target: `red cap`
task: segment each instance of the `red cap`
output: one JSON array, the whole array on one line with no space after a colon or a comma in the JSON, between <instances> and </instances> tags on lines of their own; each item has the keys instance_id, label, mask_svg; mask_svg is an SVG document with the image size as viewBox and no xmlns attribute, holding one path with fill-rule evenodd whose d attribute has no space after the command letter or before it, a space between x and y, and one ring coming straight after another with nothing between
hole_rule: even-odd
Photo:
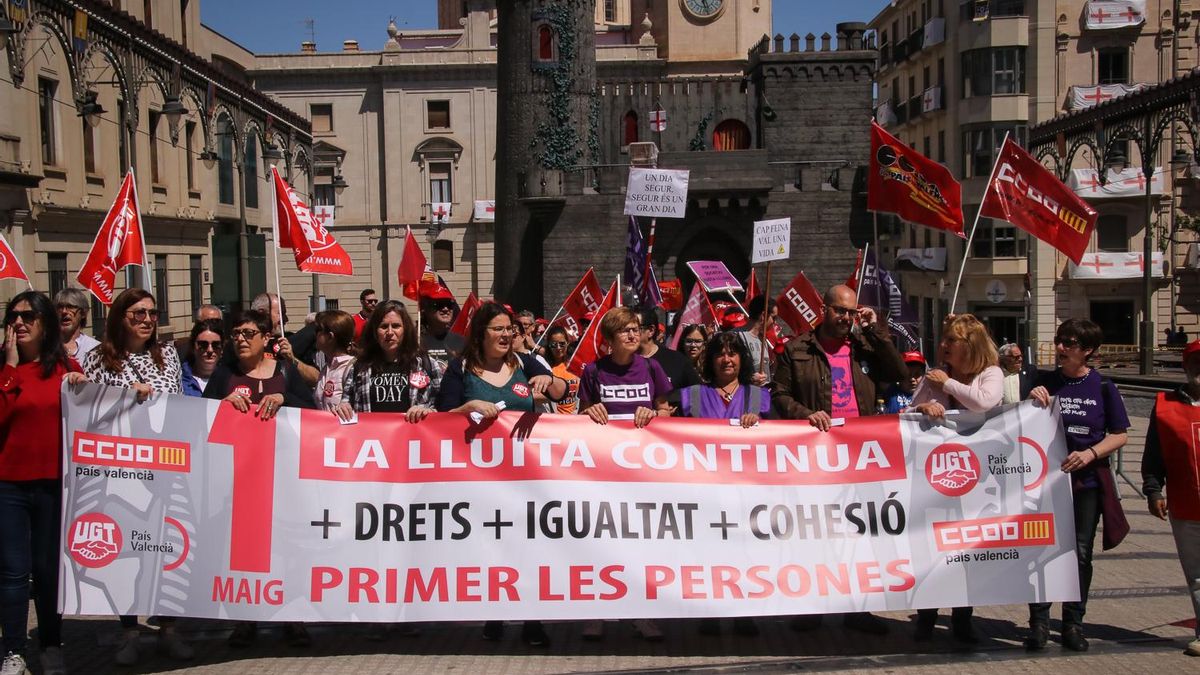
<instances>
[{"instance_id":1,"label":"red cap","mask_svg":"<svg viewBox=\"0 0 1200 675\"><path fill-rule=\"evenodd\" d=\"M1200 339L1193 341L1186 345L1183 351L1183 360L1186 361L1188 357L1193 354L1200 353Z\"/></svg>"},{"instance_id":2,"label":"red cap","mask_svg":"<svg viewBox=\"0 0 1200 675\"><path fill-rule=\"evenodd\" d=\"M903 362L907 364L919 364L923 366L926 365L926 361L922 354L918 351L910 351L903 354Z\"/></svg>"},{"instance_id":3,"label":"red cap","mask_svg":"<svg viewBox=\"0 0 1200 675\"><path fill-rule=\"evenodd\" d=\"M421 297L430 300L454 300L453 294L446 288L438 284L431 284L421 286Z\"/></svg>"},{"instance_id":4,"label":"red cap","mask_svg":"<svg viewBox=\"0 0 1200 675\"><path fill-rule=\"evenodd\" d=\"M746 315L739 311L728 311L721 316L720 325L723 330L729 330L744 327L747 323L747 319Z\"/></svg>"},{"instance_id":5,"label":"red cap","mask_svg":"<svg viewBox=\"0 0 1200 675\"><path fill-rule=\"evenodd\" d=\"M535 320L535 324L540 325L548 325L549 323L547 319L543 318L536 318Z\"/></svg>"}]
</instances>

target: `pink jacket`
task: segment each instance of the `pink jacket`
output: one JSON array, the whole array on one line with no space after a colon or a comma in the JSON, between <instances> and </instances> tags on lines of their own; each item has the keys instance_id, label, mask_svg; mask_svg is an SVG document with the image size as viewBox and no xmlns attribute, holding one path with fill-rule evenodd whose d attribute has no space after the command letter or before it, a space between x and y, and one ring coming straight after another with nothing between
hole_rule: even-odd
<instances>
[{"instance_id":1,"label":"pink jacket","mask_svg":"<svg viewBox=\"0 0 1200 675\"><path fill-rule=\"evenodd\" d=\"M936 401L948 409L962 409L974 412L990 410L1002 402L1004 372L997 366L989 366L976 376L970 384L964 384L953 379L948 380L940 391L929 384L927 380L923 380L914 393L912 405ZM951 406L951 396L958 404Z\"/></svg>"}]
</instances>

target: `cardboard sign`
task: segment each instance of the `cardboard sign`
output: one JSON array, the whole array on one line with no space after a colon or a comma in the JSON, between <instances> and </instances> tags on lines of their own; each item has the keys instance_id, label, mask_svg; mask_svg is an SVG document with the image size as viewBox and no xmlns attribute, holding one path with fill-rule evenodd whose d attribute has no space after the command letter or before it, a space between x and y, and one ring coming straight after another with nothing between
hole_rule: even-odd
<instances>
[{"instance_id":1,"label":"cardboard sign","mask_svg":"<svg viewBox=\"0 0 1200 675\"><path fill-rule=\"evenodd\" d=\"M676 218L685 218L689 179L689 170L672 170L633 168L630 172L624 210L624 215L651 217Z\"/></svg>"},{"instance_id":2,"label":"cardboard sign","mask_svg":"<svg viewBox=\"0 0 1200 675\"><path fill-rule=\"evenodd\" d=\"M790 255L791 218L783 218L755 222L752 249L752 265L777 260L787 259Z\"/></svg>"},{"instance_id":3,"label":"cardboard sign","mask_svg":"<svg viewBox=\"0 0 1200 675\"><path fill-rule=\"evenodd\" d=\"M706 292L711 293L726 291L739 291L743 290L741 283L730 272L724 263L720 261L690 261L686 263Z\"/></svg>"}]
</instances>

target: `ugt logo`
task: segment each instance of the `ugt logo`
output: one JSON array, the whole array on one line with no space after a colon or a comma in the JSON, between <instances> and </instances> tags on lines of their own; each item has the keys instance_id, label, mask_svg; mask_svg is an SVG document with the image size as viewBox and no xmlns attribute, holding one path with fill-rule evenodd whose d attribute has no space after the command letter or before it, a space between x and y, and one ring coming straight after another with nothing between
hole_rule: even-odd
<instances>
[{"instance_id":1,"label":"ugt logo","mask_svg":"<svg viewBox=\"0 0 1200 675\"><path fill-rule=\"evenodd\" d=\"M955 443L945 443L934 449L927 458L925 469L926 477L932 487L940 493L950 497L958 497L970 492L979 480L980 466L977 458L967 446Z\"/></svg>"},{"instance_id":2,"label":"ugt logo","mask_svg":"<svg viewBox=\"0 0 1200 675\"><path fill-rule=\"evenodd\" d=\"M102 513L87 513L78 517L72 525L70 533L69 551L73 559L82 566L90 568L99 568L111 563L119 554L122 547L123 539L120 528L112 518Z\"/></svg>"}]
</instances>

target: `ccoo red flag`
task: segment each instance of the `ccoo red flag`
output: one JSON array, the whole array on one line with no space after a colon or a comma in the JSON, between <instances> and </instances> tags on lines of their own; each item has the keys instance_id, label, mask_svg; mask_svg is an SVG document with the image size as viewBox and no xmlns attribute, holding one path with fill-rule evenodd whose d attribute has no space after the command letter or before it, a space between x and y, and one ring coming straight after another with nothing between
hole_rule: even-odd
<instances>
[{"instance_id":1,"label":"ccoo red flag","mask_svg":"<svg viewBox=\"0 0 1200 675\"><path fill-rule=\"evenodd\" d=\"M981 206L980 215L1010 222L1061 251L1077 264L1088 247L1098 213L1036 160L1009 138L1002 148Z\"/></svg>"},{"instance_id":2,"label":"ccoo red flag","mask_svg":"<svg viewBox=\"0 0 1200 675\"><path fill-rule=\"evenodd\" d=\"M131 169L126 175L118 191L112 206L104 218L87 258L77 277L81 285L90 291L105 305L112 305L116 273L128 265L145 266L145 246L135 183L134 173Z\"/></svg>"},{"instance_id":3,"label":"ccoo red flag","mask_svg":"<svg viewBox=\"0 0 1200 675\"><path fill-rule=\"evenodd\" d=\"M568 371L575 373L582 373L585 366L590 363L607 354L607 347L599 331L602 316L613 307L619 306L620 298L618 284L614 282L596 309L594 318L583 333L569 362Z\"/></svg>"},{"instance_id":4,"label":"ccoo red flag","mask_svg":"<svg viewBox=\"0 0 1200 675\"><path fill-rule=\"evenodd\" d=\"M589 268L573 290L564 301L558 317L552 324L564 327L575 337L581 334L580 326L586 314L597 312L604 298L603 290L598 281L593 268Z\"/></svg>"},{"instance_id":5,"label":"ccoo red flag","mask_svg":"<svg viewBox=\"0 0 1200 675\"><path fill-rule=\"evenodd\" d=\"M419 299L419 286L422 281L428 266L425 256L410 229L406 229L406 238L401 260L398 270L398 279L403 295L415 301Z\"/></svg>"},{"instance_id":6,"label":"ccoo red flag","mask_svg":"<svg viewBox=\"0 0 1200 675\"><path fill-rule=\"evenodd\" d=\"M888 133L876 123L872 121L870 166L868 180L868 210L893 213L908 221L956 233L960 238L964 236L961 202L961 186L946 167L926 157Z\"/></svg>"},{"instance_id":7,"label":"ccoo red flag","mask_svg":"<svg viewBox=\"0 0 1200 675\"><path fill-rule=\"evenodd\" d=\"M467 336L468 328L471 318L475 312L482 304L473 291L469 294L460 310L458 315L449 330L449 332L465 337Z\"/></svg>"},{"instance_id":8,"label":"ccoo red flag","mask_svg":"<svg viewBox=\"0 0 1200 675\"><path fill-rule=\"evenodd\" d=\"M662 301L660 306L666 311L679 311L683 307L682 286L682 281L677 279L658 282Z\"/></svg>"},{"instance_id":9,"label":"ccoo red flag","mask_svg":"<svg viewBox=\"0 0 1200 675\"><path fill-rule=\"evenodd\" d=\"M299 197L295 190L283 180L276 168L272 167L275 208L273 214L277 240L279 249L293 249L297 266L301 272L321 274L346 275L354 274L352 262L346 252L323 225L314 218L309 208Z\"/></svg>"},{"instance_id":10,"label":"ccoo red flag","mask_svg":"<svg viewBox=\"0 0 1200 675\"><path fill-rule=\"evenodd\" d=\"M29 281L28 277L12 249L5 238L0 233L0 279L11 278Z\"/></svg>"},{"instance_id":11,"label":"ccoo red flag","mask_svg":"<svg viewBox=\"0 0 1200 675\"><path fill-rule=\"evenodd\" d=\"M710 335L714 334L719 328L717 314L701 284L697 282L693 287L687 301L676 322L676 329L670 344L671 350L676 350L682 337L683 329L690 325L697 324L706 326Z\"/></svg>"},{"instance_id":12,"label":"ccoo red flag","mask_svg":"<svg viewBox=\"0 0 1200 675\"><path fill-rule=\"evenodd\" d=\"M814 330L822 319L824 309L821 295L801 271L783 290L776 302L778 310L778 318L787 324L796 335Z\"/></svg>"}]
</instances>

